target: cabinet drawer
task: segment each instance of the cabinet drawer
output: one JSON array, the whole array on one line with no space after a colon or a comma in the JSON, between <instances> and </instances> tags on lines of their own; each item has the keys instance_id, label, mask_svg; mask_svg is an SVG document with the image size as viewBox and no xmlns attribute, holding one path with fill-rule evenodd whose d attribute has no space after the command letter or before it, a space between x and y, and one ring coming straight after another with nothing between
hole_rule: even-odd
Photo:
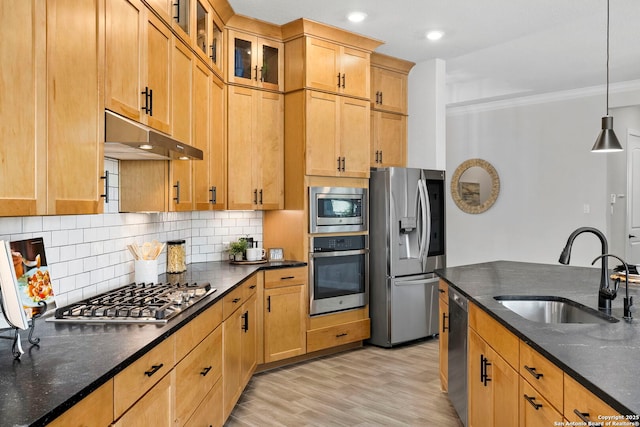
<instances>
[{"instance_id":1,"label":"cabinet drawer","mask_svg":"<svg viewBox=\"0 0 640 427\"><path fill-rule=\"evenodd\" d=\"M254 274L243 284L241 286L243 289L243 295L244 301L247 301L250 297L256 293L257 289L257 274Z\"/></svg>"},{"instance_id":2,"label":"cabinet drawer","mask_svg":"<svg viewBox=\"0 0 640 427\"><path fill-rule=\"evenodd\" d=\"M113 381L109 380L108 382L101 386L50 423L46 426L51 427L85 426L98 425L110 425L113 420Z\"/></svg>"},{"instance_id":3,"label":"cabinet drawer","mask_svg":"<svg viewBox=\"0 0 640 427\"><path fill-rule=\"evenodd\" d=\"M562 411L563 405L563 371L522 341L520 344L520 362L519 373L529 384L550 403L556 408Z\"/></svg>"},{"instance_id":4,"label":"cabinet drawer","mask_svg":"<svg viewBox=\"0 0 640 427\"><path fill-rule=\"evenodd\" d=\"M216 303L187 324L176 333L176 361L180 361L210 333L222 323L222 304Z\"/></svg>"},{"instance_id":5,"label":"cabinet drawer","mask_svg":"<svg viewBox=\"0 0 640 427\"><path fill-rule=\"evenodd\" d=\"M519 411L520 421L519 426L524 427L551 426L555 425L563 420L562 414L555 409L549 402L526 381L520 378L520 400Z\"/></svg>"},{"instance_id":6,"label":"cabinet drawer","mask_svg":"<svg viewBox=\"0 0 640 427\"><path fill-rule=\"evenodd\" d=\"M175 334L166 339L160 344L153 348L124 370L114 377L114 419L118 419L127 409L151 388L155 384L163 378L173 367L175 363Z\"/></svg>"},{"instance_id":7,"label":"cabinet drawer","mask_svg":"<svg viewBox=\"0 0 640 427\"><path fill-rule=\"evenodd\" d=\"M190 418L193 411L222 376L222 326L218 328L210 334L183 360L176 367L176 415L181 425Z\"/></svg>"},{"instance_id":8,"label":"cabinet drawer","mask_svg":"<svg viewBox=\"0 0 640 427\"><path fill-rule=\"evenodd\" d=\"M513 367L517 370L519 365L519 339L512 333L481 309L474 304L469 303L469 327L473 328L491 347Z\"/></svg>"},{"instance_id":9,"label":"cabinet drawer","mask_svg":"<svg viewBox=\"0 0 640 427\"><path fill-rule=\"evenodd\" d=\"M448 304L448 290L449 288L448 283L441 279L438 285L439 297L444 303Z\"/></svg>"},{"instance_id":10,"label":"cabinet drawer","mask_svg":"<svg viewBox=\"0 0 640 427\"><path fill-rule=\"evenodd\" d=\"M307 331L307 352L311 352L344 344L363 340L370 337L370 318L357 321L324 328Z\"/></svg>"},{"instance_id":11,"label":"cabinet drawer","mask_svg":"<svg viewBox=\"0 0 640 427\"><path fill-rule=\"evenodd\" d=\"M244 285L241 285L223 297L223 320L228 318L234 311L241 307L245 300L244 294L245 290Z\"/></svg>"},{"instance_id":12,"label":"cabinet drawer","mask_svg":"<svg viewBox=\"0 0 640 427\"><path fill-rule=\"evenodd\" d=\"M264 286L266 289L287 286L305 284L307 283L307 269L302 267L296 268L289 268L273 270L268 270L264 272L265 278Z\"/></svg>"},{"instance_id":13,"label":"cabinet drawer","mask_svg":"<svg viewBox=\"0 0 640 427\"><path fill-rule=\"evenodd\" d=\"M611 416L618 415L618 411L613 409L575 380L565 373L564 376L564 415L567 420L576 422L583 421L577 414L576 411L582 414L583 417L594 423L601 421L598 416Z\"/></svg>"},{"instance_id":14,"label":"cabinet drawer","mask_svg":"<svg viewBox=\"0 0 640 427\"><path fill-rule=\"evenodd\" d=\"M223 408L222 401L223 397L222 392L222 379L220 379L209 392L205 397L200 405L185 425L185 427L194 427L209 426L218 427L223 425Z\"/></svg>"}]
</instances>

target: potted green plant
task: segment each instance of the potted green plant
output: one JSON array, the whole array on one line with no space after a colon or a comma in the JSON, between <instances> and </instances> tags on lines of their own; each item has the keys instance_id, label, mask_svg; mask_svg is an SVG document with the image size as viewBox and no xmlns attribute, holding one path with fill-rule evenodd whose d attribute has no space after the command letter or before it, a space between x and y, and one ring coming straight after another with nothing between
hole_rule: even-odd
<instances>
[{"instance_id":1,"label":"potted green plant","mask_svg":"<svg viewBox=\"0 0 640 427\"><path fill-rule=\"evenodd\" d=\"M248 242L244 239L240 239L237 241L231 242L229 245L229 252L235 261L242 261L245 252L248 246Z\"/></svg>"}]
</instances>

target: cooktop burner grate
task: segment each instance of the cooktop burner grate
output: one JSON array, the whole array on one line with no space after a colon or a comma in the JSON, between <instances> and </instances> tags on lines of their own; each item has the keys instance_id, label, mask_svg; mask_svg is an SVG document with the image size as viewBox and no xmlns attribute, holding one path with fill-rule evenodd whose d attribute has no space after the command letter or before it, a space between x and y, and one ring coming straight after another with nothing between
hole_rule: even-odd
<instances>
[{"instance_id":1,"label":"cooktop burner grate","mask_svg":"<svg viewBox=\"0 0 640 427\"><path fill-rule=\"evenodd\" d=\"M197 284L173 284L169 283L159 284L133 283L117 289L56 309L54 318L49 320L56 322L101 323L164 323L198 302L208 295L216 291L209 283Z\"/></svg>"}]
</instances>

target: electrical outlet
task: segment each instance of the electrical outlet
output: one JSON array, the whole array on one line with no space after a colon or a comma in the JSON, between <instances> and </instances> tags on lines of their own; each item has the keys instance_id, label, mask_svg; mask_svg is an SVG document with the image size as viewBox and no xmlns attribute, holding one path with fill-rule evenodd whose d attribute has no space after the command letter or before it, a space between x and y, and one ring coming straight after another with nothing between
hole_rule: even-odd
<instances>
[{"instance_id":1,"label":"electrical outlet","mask_svg":"<svg viewBox=\"0 0 640 427\"><path fill-rule=\"evenodd\" d=\"M585 214L589 214L590 212L590 205L585 203L584 205L583 203L583 213Z\"/></svg>"}]
</instances>

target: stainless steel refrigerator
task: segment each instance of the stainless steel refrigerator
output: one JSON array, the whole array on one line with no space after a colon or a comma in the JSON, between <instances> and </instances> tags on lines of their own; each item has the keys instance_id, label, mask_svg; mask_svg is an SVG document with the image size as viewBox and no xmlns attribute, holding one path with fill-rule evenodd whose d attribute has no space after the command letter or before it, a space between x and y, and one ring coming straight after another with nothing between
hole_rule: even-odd
<instances>
[{"instance_id":1,"label":"stainless steel refrigerator","mask_svg":"<svg viewBox=\"0 0 640 427\"><path fill-rule=\"evenodd\" d=\"M371 169L369 214L370 276L370 300L371 336L369 342L379 346L388 347L433 335L438 334L438 279L433 271L446 265L445 242L445 171L391 167Z\"/></svg>"}]
</instances>

